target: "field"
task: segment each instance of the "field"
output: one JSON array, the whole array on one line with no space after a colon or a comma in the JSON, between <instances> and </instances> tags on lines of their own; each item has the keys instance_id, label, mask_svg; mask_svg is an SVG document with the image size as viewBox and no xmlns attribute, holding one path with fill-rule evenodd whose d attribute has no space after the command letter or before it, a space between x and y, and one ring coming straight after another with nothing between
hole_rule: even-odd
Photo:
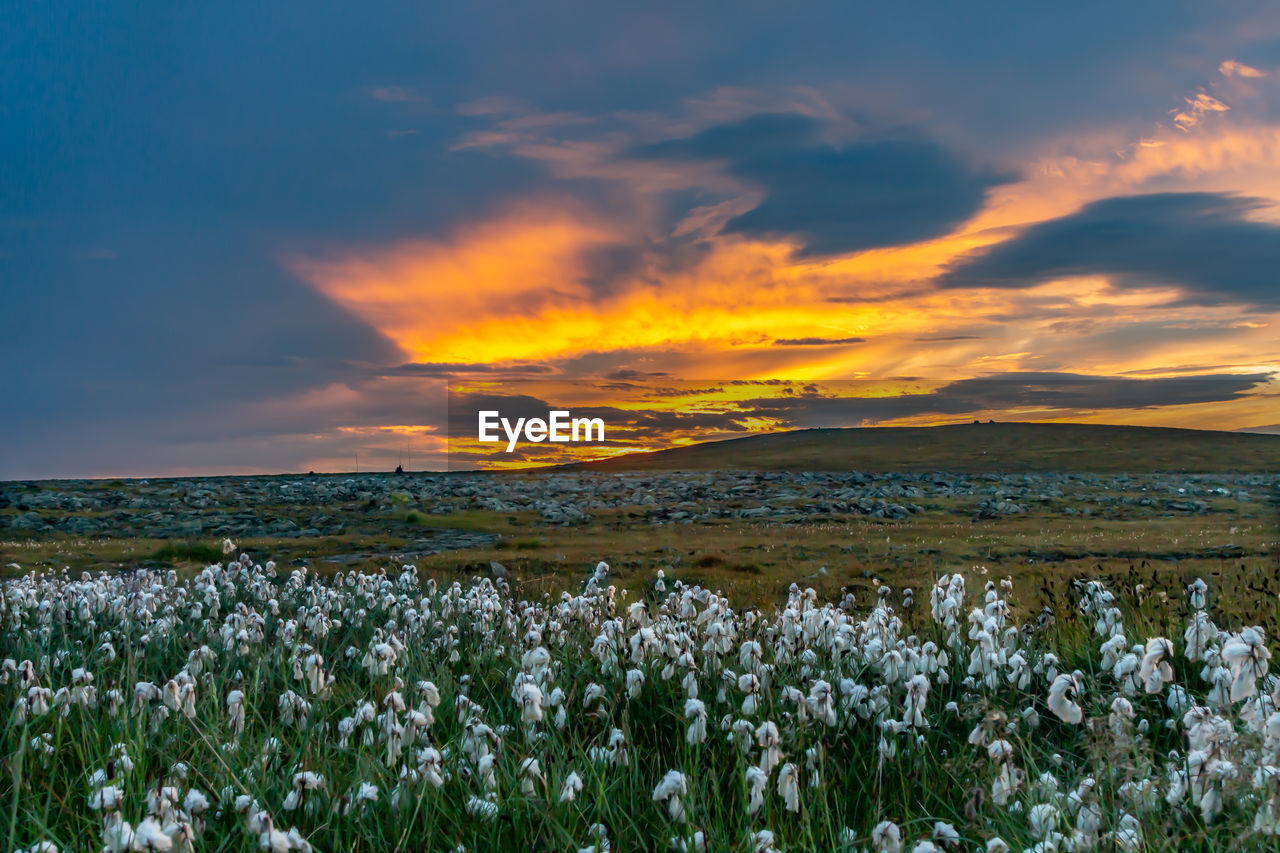
<instances>
[{"instance_id":1,"label":"field","mask_svg":"<svg viewBox=\"0 0 1280 853\"><path fill-rule=\"evenodd\" d=\"M4 849L117 850L553 850L1275 850L1280 822L1280 684L1269 665L1280 623L1275 476L1259 458L1225 445L1205 450L1203 472L1055 470L1047 447L1020 457L1027 471L991 473L980 465L917 469L884 455L885 468L750 471L739 456L726 471L560 471L532 474L289 477L1 483L0 699L10 714L0 743Z\"/></svg>"}]
</instances>

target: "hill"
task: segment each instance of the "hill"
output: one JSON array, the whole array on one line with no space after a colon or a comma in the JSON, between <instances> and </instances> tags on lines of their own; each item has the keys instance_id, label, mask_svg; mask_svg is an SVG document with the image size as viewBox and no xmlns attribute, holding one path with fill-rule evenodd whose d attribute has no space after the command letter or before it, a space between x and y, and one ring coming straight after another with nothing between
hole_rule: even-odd
<instances>
[{"instance_id":1,"label":"hill","mask_svg":"<svg viewBox=\"0 0 1280 853\"><path fill-rule=\"evenodd\" d=\"M926 427L871 427L799 430L724 440L573 465L574 469L606 471L683 470L838 471L966 471L970 472L1029 471L1147 472L1162 471L1193 473L1230 472L1280 472L1280 435L1151 427L1056 423L980 423Z\"/></svg>"}]
</instances>

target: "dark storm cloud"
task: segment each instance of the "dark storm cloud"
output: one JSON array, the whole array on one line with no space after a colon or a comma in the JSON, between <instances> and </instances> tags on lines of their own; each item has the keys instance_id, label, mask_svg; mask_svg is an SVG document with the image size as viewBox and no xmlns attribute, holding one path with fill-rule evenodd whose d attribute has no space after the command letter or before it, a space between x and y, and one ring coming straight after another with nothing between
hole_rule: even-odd
<instances>
[{"instance_id":1,"label":"dark storm cloud","mask_svg":"<svg viewBox=\"0 0 1280 853\"><path fill-rule=\"evenodd\" d=\"M588 288L596 298L605 298L624 292L626 287L633 286L637 276L642 275L651 280L660 280L665 276L689 271L710 254L712 247L690 235L655 240L637 235L635 243L614 243L586 249L579 258L584 271L577 281ZM683 216L686 209L672 205L676 216Z\"/></svg>"},{"instance_id":2,"label":"dark storm cloud","mask_svg":"<svg viewBox=\"0 0 1280 853\"><path fill-rule=\"evenodd\" d=\"M381 376L410 376L447 378L477 374L495 374L503 376L543 375L553 373L555 368L550 365L536 363L488 364L490 363L410 362L376 371Z\"/></svg>"},{"instance_id":3,"label":"dark storm cloud","mask_svg":"<svg viewBox=\"0 0 1280 853\"><path fill-rule=\"evenodd\" d=\"M833 395L751 399L738 403L745 415L778 417L790 428L843 427L874 424L878 422L921 415L956 416L995 410L1030 407L1068 411L1146 408L1233 400L1244 396L1271 377L1267 374L1231 374L1147 379L1087 376L1065 373L1015 373L1001 376L954 381L927 392L897 396L861 396L858 382L852 382Z\"/></svg>"},{"instance_id":4,"label":"dark storm cloud","mask_svg":"<svg viewBox=\"0 0 1280 853\"><path fill-rule=\"evenodd\" d=\"M803 337L805 338L775 339L771 345L775 346L790 347L823 346L862 343L867 340L862 337L830 338L814 337Z\"/></svg>"},{"instance_id":5,"label":"dark storm cloud","mask_svg":"<svg viewBox=\"0 0 1280 853\"><path fill-rule=\"evenodd\" d=\"M1265 200L1217 193L1161 193L1104 199L1087 205L1076 213L1032 226L1015 237L960 261L939 279L943 287L1023 288L1073 276L1104 275L1119 287L1178 286L1185 291L1185 302L1196 304L1246 303L1273 308L1280 306L1280 226L1248 219L1249 214L1270 205Z\"/></svg>"},{"instance_id":6,"label":"dark storm cloud","mask_svg":"<svg viewBox=\"0 0 1280 853\"><path fill-rule=\"evenodd\" d=\"M714 393L720 393L724 392L724 387L715 385L707 386L692 383L683 387L670 387L656 386L643 389L643 396L653 398L672 398L697 396Z\"/></svg>"},{"instance_id":7,"label":"dark storm cloud","mask_svg":"<svg viewBox=\"0 0 1280 853\"><path fill-rule=\"evenodd\" d=\"M1269 374L1227 374L1135 379L1078 375L1066 373L1014 373L1001 376L960 380L946 385L938 395L952 405L966 405L973 409L1025 406L1043 406L1065 409L1098 409L1143 408L1226 401L1242 397L1270 378Z\"/></svg>"},{"instance_id":8,"label":"dark storm cloud","mask_svg":"<svg viewBox=\"0 0 1280 853\"><path fill-rule=\"evenodd\" d=\"M615 380L643 380L667 376L671 375L666 372L660 371L641 371L630 368L622 368L607 373L604 378Z\"/></svg>"},{"instance_id":9,"label":"dark storm cloud","mask_svg":"<svg viewBox=\"0 0 1280 853\"><path fill-rule=\"evenodd\" d=\"M448 434L452 437L476 436L478 426L478 412L483 411L497 411L513 423L517 418L546 417L548 412L554 407L546 401L533 395L496 392L489 393L456 392L450 391L448 395Z\"/></svg>"},{"instance_id":10,"label":"dark storm cloud","mask_svg":"<svg viewBox=\"0 0 1280 853\"><path fill-rule=\"evenodd\" d=\"M4 310L0 310L0 346L13 350L6 363L24 365L0 378L8 399L21 401L19 427L31 424L34 430L91 425L146 435L160 419L209 417L228 404L259 401L360 376L356 362L377 363L396 358L396 350L380 336L262 258L229 252L214 237L170 238L155 244L143 239L120 240L116 259L83 261L58 250L59 238L42 233L28 242L19 256L4 263ZM21 284L38 280L38 287Z\"/></svg>"},{"instance_id":11,"label":"dark storm cloud","mask_svg":"<svg viewBox=\"0 0 1280 853\"><path fill-rule=\"evenodd\" d=\"M908 135L831 144L822 141L824 123L802 115L758 115L730 124L714 126L688 138L665 141L630 151L630 156L649 159L721 162L726 173L764 192L766 198L754 209L728 220L725 231L759 237L796 237L803 243L802 255L824 255L906 244L946 234L981 208L989 189L1013 179L1013 175L979 166L933 141Z\"/></svg>"}]
</instances>

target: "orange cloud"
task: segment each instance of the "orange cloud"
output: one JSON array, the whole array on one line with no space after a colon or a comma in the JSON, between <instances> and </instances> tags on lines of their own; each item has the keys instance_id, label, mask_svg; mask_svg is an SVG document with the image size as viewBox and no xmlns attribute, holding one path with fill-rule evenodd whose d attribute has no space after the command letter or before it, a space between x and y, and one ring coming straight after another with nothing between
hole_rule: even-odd
<instances>
[{"instance_id":1,"label":"orange cloud","mask_svg":"<svg viewBox=\"0 0 1280 853\"><path fill-rule=\"evenodd\" d=\"M987 296L927 291L910 296L896 279L908 268L931 274L945 254L930 246L918 250L924 259L913 260L909 251L899 249L882 257L830 264L792 263L791 246L733 239L716 240L702 259L685 269L662 271L653 263L595 293L584 282L587 252L618 237L613 230L557 211L528 208L490 223L464 230L450 243L409 243L333 261L295 261L294 268L330 298L388 336L414 361L481 363L565 359L589 353L680 347L721 353L744 350L755 354L738 362L755 362L745 375L819 376L874 371L886 359L884 340L917 333L922 314L963 315L987 300ZM772 341L816 336L833 339L867 338L866 344L813 348L807 352L783 353Z\"/></svg>"},{"instance_id":2,"label":"orange cloud","mask_svg":"<svg viewBox=\"0 0 1280 853\"><path fill-rule=\"evenodd\" d=\"M336 303L382 332L412 361L463 363L551 362L567 375L607 372L618 365L685 378L800 379L911 376L940 380L1007 371L1070 371L1092 374L1183 375L1185 365L1210 365L1200 372L1264 372L1280 370L1279 317L1231 306L1179 307L1177 288L1115 289L1104 276L1073 278L1023 290L935 290L929 282L964 254L1006 239L1028 225L1074 212L1091 201L1118 195L1166 190L1211 190L1280 199L1280 127L1251 117L1233 98L1266 73L1228 61L1208 92L1196 92L1170 121L1136 139L1117 130L1063 140L1023 167L1024 180L994 188L983 209L951 234L915 244L831 258L796 260L791 244L716 235L723 223L759 203L759 194L697 163L632 162L619 155L628 141L619 137L558 141L547 127L573 122L573 116L536 116L506 104L476 105L475 113L511 116L462 142L542 161L557 178L614 180L635 198L625 222L564 198L531 198L487 220L460 227L446 239L422 240L290 260L291 268ZM1266 402L1231 401L1186 410L1195 425L1235 428L1265 419ZM697 186L716 199L689 212L670 235L654 233L662 193ZM634 254L634 264L600 284L593 260L602 250L622 246ZM677 264L643 247L670 238L697 242L704 251ZM1073 418L1178 423L1176 412L1072 412ZM751 105L743 92L718 93L715 109L729 113ZM778 339L820 339L849 342L799 347L773 346ZM1063 417L1062 413L1028 412L1023 417ZM657 117L636 117L652 130ZM1257 216L1280 217L1279 207Z\"/></svg>"},{"instance_id":3,"label":"orange cloud","mask_svg":"<svg viewBox=\"0 0 1280 853\"><path fill-rule=\"evenodd\" d=\"M1268 76L1268 72L1263 71L1234 60L1228 60L1221 63L1218 70L1223 75L1227 77L1260 78Z\"/></svg>"},{"instance_id":4,"label":"orange cloud","mask_svg":"<svg viewBox=\"0 0 1280 853\"><path fill-rule=\"evenodd\" d=\"M297 261L294 268L333 300L383 332L413 361L471 363L556 361L622 352L629 361L649 352L653 367L687 377L824 378L910 374L949 379L990 369L996 357L1006 369L1117 371L1174 363L1239 364L1280 361L1267 320L1254 317L1256 328L1241 327L1239 308L1163 308L1179 296L1175 288L1116 292L1100 277L1052 283L1021 291L933 290L926 282L962 252L1000 238L998 234L971 231L912 246L867 252L829 261L793 261L789 245L717 238L700 260L683 269L662 270L652 262L596 291L585 283L587 252L622 238L618 227L591 222L567 207L525 207L491 222L463 229L449 242L412 242L329 261ZM1088 347L1133 324L1189 320L1213 324L1192 343L1183 334L1143 341L1140 354L1115 341ZM773 346L774 340L791 338L865 339L854 343L792 348Z\"/></svg>"},{"instance_id":5,"label":"orange cloud","mask_svg":"<svg viewBox=\"0 0 1280 853\"><path fill-rule=\"evenodd\" d=\"M604 223L591 221L571 203L524 204L496 220L462 228L450 242L411 241L373 252L352 254L332 260L292 259L289 265L333 301L372 325L399 346L408 359L419 362L508 360L523 350L536 357L546 354L541 346L521 346L518 341L492 341L498 349L490 352L457 342L458 332L476 322L492 322L496 317L517 324L529 316L552 316L586 300L590 294L581 280L586 272L582 253L616 239L617 233Z\"/></svg>"},{"instance_id":6,"label":"orange cloud","mask_svg":"<svg viewBox=\"0 0 1280 853\"><path fill-rule=\"evenodd\" d=\"M1174 111L1174 122L1179 128L1184 130L1198 124L1207 114L1227 111L1231 108L1221 101L1206 93L1200 92L1193 96L1185 98L1186 108Z\"/></svg>"}]
</instances>

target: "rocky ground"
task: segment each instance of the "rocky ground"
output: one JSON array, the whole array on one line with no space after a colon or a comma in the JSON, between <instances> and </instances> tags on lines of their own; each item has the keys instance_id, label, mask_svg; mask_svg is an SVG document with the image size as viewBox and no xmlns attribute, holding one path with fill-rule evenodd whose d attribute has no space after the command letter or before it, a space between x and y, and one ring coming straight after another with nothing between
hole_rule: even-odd
<instances>
[{"instance_id":1,"label":"rocky ground","mask_svg":"<svg viewBox=\"0 0 1280 853\"><path fill-rule=\"evenodd\" d=\"M44 537L60 534L96 538L312 537L341 535L403 514L410 507L432 516L446 517L473 510L501 513L530 513L541 525L585 525L602 512L625 510L648 523L699 523L717 519L746 519L795 524L838 515L901 520L933 508L976 520L1022 515L1034 510L1121 519L1135 514L1206 514L1275 502L1280 476L1261 474L1231 475L950 474L944 473L714 473L628 474L384 474L198 478L114 481L74 480L0 483L0 528L13 537Z\"/></svg>"},{"instance_id":2,"label":"rocky ground","mask_svg":"<svg viewBox=\"0 0 1280 853\"><path fill-rule=\"evenodd\" d=\"M1236 567L1267 578L1280 570L1277 521L1280 474L1063 474L676 472L618 473L559 471L533 474L360 474L0 483L0 572L11 575L33 568L114 569L173 567L190 572L221 559L222 539L325 573L411 563L442 578L488 575L499 565L520 583L552 592L570 589L601 556L610 561L619 583L644 584L656 570L762 601L785 596L788 579L804 578L826 594L878 582L917 586L941 571L980 566L1052 588L1061 580L1083 574L1132 573L1147 565L1157 572L1218 574Z\"/></svg>"}]
</instances>

